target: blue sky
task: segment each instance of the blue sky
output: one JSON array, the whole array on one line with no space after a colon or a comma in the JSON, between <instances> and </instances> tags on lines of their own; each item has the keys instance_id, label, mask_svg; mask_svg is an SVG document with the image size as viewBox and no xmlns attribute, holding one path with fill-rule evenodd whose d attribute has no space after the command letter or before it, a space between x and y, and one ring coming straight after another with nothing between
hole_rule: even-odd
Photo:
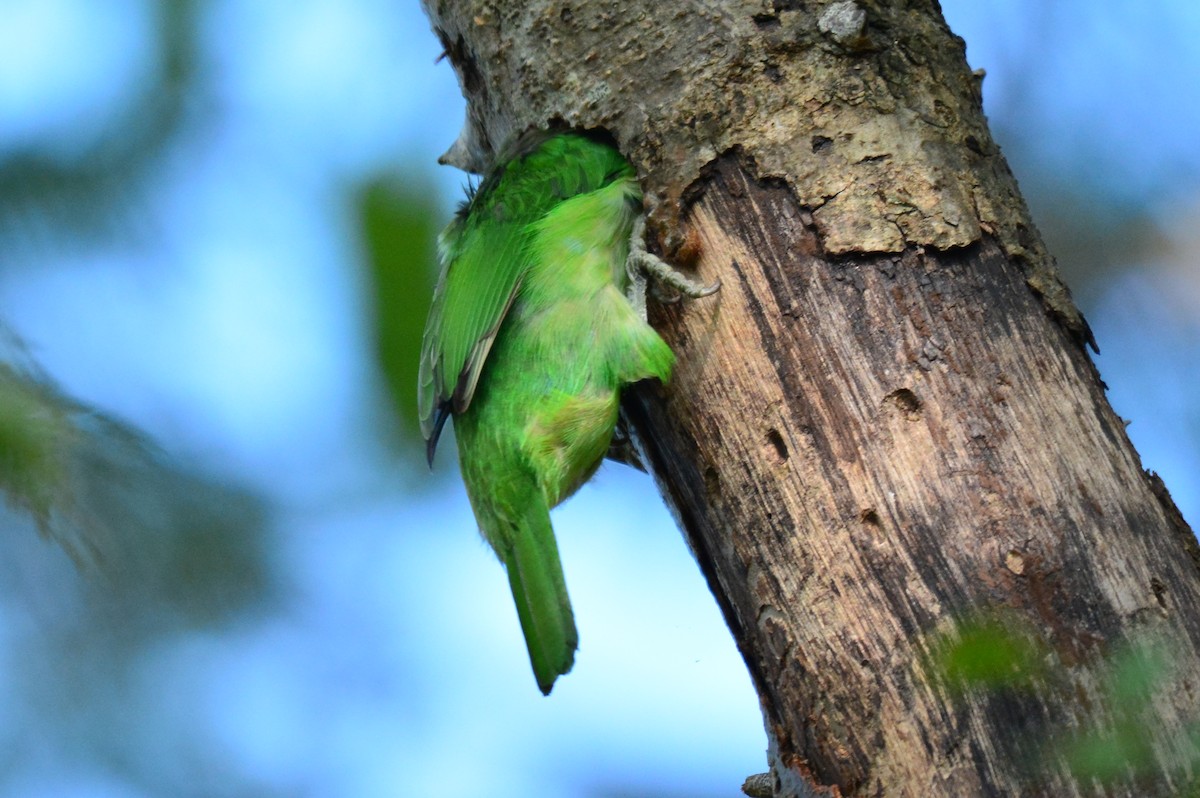
<instances>
[{"instance_id":1,"label":"blue sky","mask_svg":"<svg viewBox=\"0 0 1200 798\"><path fill-rule=\"evenodd\" d=\"M158 782L102 766L59 730L42 730L42 753L0 774L0 795L97 796L169 795L179 773L237 773L271 794L338 796L449 795L729 795L765 762L757 699L713 601L648 478L613 465L554 516L583 641L575 669L546 700L534 689L503 573L478 537L459 482L410 472L372 432L385 399L369 358L362 248L344 197L347 187L383 169L440 191L448 215L464 177L433 162L456 136L464 108L453 75L416 4L363 0L225 2L204 6L201 59L215 76L185 140L171 150L112 240L35 242L8 252L0 277L0 316L26 339L35 357L69 392L150 432L172 456L260 491L270 500L275 566L287 584L283 603L221 631L182 633L147 653L125 687L134 718L125 756L158 763ZM993 123L1027 165L1150 207L1165 229L1163 246L1096 290L1087 312L1105 352L1099 364L1147 466L1161 472L1188 518L1200 517L1195 379L1198 362L1196 240L1186 233L1200 208L1193 134L1200 120L1194 89L1200 21L1193 4L1160 2L1118 7L961 1L942 3L974 66L988 69L984 92ZM80 152L127 108L154 62L154 4L134 0L0 0L0 149L32 143L50 153ZM44 544L25 553L66 585L80 577ZM0 634L19 642L38 630L0 611Z\"/></svg>"}]
</instances>

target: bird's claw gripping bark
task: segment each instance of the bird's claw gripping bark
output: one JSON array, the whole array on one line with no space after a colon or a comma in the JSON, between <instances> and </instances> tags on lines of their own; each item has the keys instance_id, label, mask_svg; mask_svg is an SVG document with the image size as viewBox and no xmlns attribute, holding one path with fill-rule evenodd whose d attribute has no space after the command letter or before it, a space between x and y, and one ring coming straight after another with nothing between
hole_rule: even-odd
<instances>
[{"instance_id":1,"label":"bird's claw gripping bark","mask_svg":"<svg viewBox=\"0 0 1200 798\"><path fill-rule=\"evenodd\" d=\"M645 218L639 214L633 226L626 268L629 278L629 299L642 318L646 320L646 292L648 280L653 277L651 289L655 299L666 304L677 302L681 297L700 298L712 295L722 287L719 281L706 286L691 279L647 250L645 244ZM673 295L663 294L660 286L669 286L679 293Z\"/></svg>"},{"instance_id":2,"label":"bird's claw gripping bark","mask_svg":"<svg viewBox=\"0 0 1200 798\"><path fill-rule=\"evenodd\" d=\"M629 434L628 425L623 410L620 415L606 454L606 458L634 468L645 473L646 469Z\"/></svg>"}]
</instances>

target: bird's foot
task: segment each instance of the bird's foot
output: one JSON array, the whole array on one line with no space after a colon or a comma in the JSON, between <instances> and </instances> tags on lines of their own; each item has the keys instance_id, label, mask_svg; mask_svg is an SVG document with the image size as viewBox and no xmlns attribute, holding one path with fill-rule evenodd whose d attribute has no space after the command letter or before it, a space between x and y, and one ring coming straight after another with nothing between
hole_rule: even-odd
<instances>
[{"instance_id":1,"label":"bird's foot","mask_svg":"<svg viewBox=\"0 0 1200 798\"><path fill-rule=\"evenodd\" d=\"M668 304L676 302L683 296L695 299L712 295L721 288L720 280L710 285L704 285L691 279L647 250L645 244L645 218L640 214L634 224L626 267L629 278L629 299L642 318L646 319L646 293L648 280L653 279L650 289L656 300ZM673 294L665 293L662 289L663 285L674 289L677 293Z\"/></svg>"},{"instance_id":2,"label":"bird's foot","mask_svg":"<svg viewBox=\"0 0 1200 798\"><path fill-rule=\"evenodd\" d=\"M622 409L605 457L643 472L647 472L645 466L642 462L630 436L624 412Z\"/></svg>"}]
</instances>

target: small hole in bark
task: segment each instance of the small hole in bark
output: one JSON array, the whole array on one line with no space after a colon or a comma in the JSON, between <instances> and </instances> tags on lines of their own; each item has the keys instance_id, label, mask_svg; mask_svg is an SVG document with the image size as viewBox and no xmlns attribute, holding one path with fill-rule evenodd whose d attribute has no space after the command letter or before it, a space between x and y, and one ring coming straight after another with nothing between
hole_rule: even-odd
<instances>
[{"instance_id":1,"label":"small hole in bark","mask_svg":"<svg viewBox=\"0 0 1200 798\"><path fill-rule=\"evenodd\" d=\"M678 264L686 268L693 268L700 257L703 247L699 233L694 227L688 227L682 243L676 253L675 259Z\"/></svg>"},{"instance_id":2,"label":"small hole in bark","mask_svg":"<svg viewBox=\"0 0 1200 798\"><path fill-rule=\"evenodd\" d=\"M755 24L760 28L775 28L780 26L780 20L777 15L768 13L755 14L752 18Z\"/></svg>"},{"instance_id":3,"label":"small hole in bark","mask_svg":"<svg viewBox=\"0 0 1200 798\"><path fill-rule=\"evenodd\" d=\"M865 508L860 512L859 517L860 522L869 525L877 527L881 527L881 520L877 512L874 508Z\"/></svg>"},{"instance_id":4,"label":"small hole in bark","mask_svg":"<svg viewBox=\"0 0 1200 798\"><path fill-rule=\"evenodd\" d=\"M1167 591L1165 584L1157 577L1153 577L1150 582L1153 593L1157 602L1161 608L1166 609L1166 602L1165 598Z\"/></svg>"},{"instance_id":5,"label":"small hole in bark","mask_svg":"<svg viewBox=\"0 0 1200 798\"><path fill-rule=\"evenodd\" d=\"M788 450L784 441L778 430L772 428L767 431L768 442L773 446L780 462L786 462L789 456Z\"/></svg>"},{"instance_id":6,"label":"small hole in bark","mask_svg":"<svg viewBox=\"0 0 1200 798\"><path fill-rule=\"evenodd\" d=\"M832 144L832 139L828 137L819 135L813 137L811 141L811 146L814 153L826 151Z\"/></svg>"},{"instance_id":7,"label":"small hole in bark","mask_svg":"<svg viewBox=\"0 0 1200 798\"><path fill-rule=\"evenodd\" d=\"M900 388L889 393L884 399L884 404L890 403L903 413L908 420L913 421L918 420L921 416L922 402L910 389Z\"/></svg>"},{"instance_id":8,"label":"small hole in bark","mask_svg":"<svg viewBox=\"0 0 1200 798\"><path fill-rule=\"evenodd\" d=\"M1018 576L1024 575L1027 565L1025 557L1018 551L1012 550L1007 553L1005 560L1005 564L1009 571Z\"/></svg>"}]
</instances>

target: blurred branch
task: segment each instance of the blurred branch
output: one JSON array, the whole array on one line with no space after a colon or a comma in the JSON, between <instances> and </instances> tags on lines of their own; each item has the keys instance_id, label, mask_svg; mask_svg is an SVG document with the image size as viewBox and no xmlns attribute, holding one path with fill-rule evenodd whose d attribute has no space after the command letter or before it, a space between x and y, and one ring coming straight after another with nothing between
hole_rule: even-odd
<instances>
[{"instance_id":1,"label":"blurred branch","mask_svg":"<svg viewBox=\"0 0 1200 798\"><path fill-rule=\"evenodd\" d=\"M200 0L162 0L158 6L158 22L155 43L157 68L135 98L91 147L70 158L47 147L32 146L0 152L0 235L11 237L32 236L42 245L63 241L60 229L52 236L37 235L42 223L72 231L79 236L103 237L122 220L130 217L139 202L141 184L177 136L201 89L196 18Z\"/></svg>"},{"instance_id":2,"label":"blurred branch","mask_svg":"<svg viewBox=\"0 0 1200 798\"><path fill-rule=\"evenodd\" d=\"M79 566L95 567L122 587L121 595L138 596L147 606L174 607L193 622L208 623L221 619L246 602L261 599L269 587L261 548L265 515L260 501L244 491L215 483L173 463L141 433L63 394L35 365L14 335L0 327L0 489L13 509L29 513L41 534L59 544Z\"/></svg>"}]
</instances>

